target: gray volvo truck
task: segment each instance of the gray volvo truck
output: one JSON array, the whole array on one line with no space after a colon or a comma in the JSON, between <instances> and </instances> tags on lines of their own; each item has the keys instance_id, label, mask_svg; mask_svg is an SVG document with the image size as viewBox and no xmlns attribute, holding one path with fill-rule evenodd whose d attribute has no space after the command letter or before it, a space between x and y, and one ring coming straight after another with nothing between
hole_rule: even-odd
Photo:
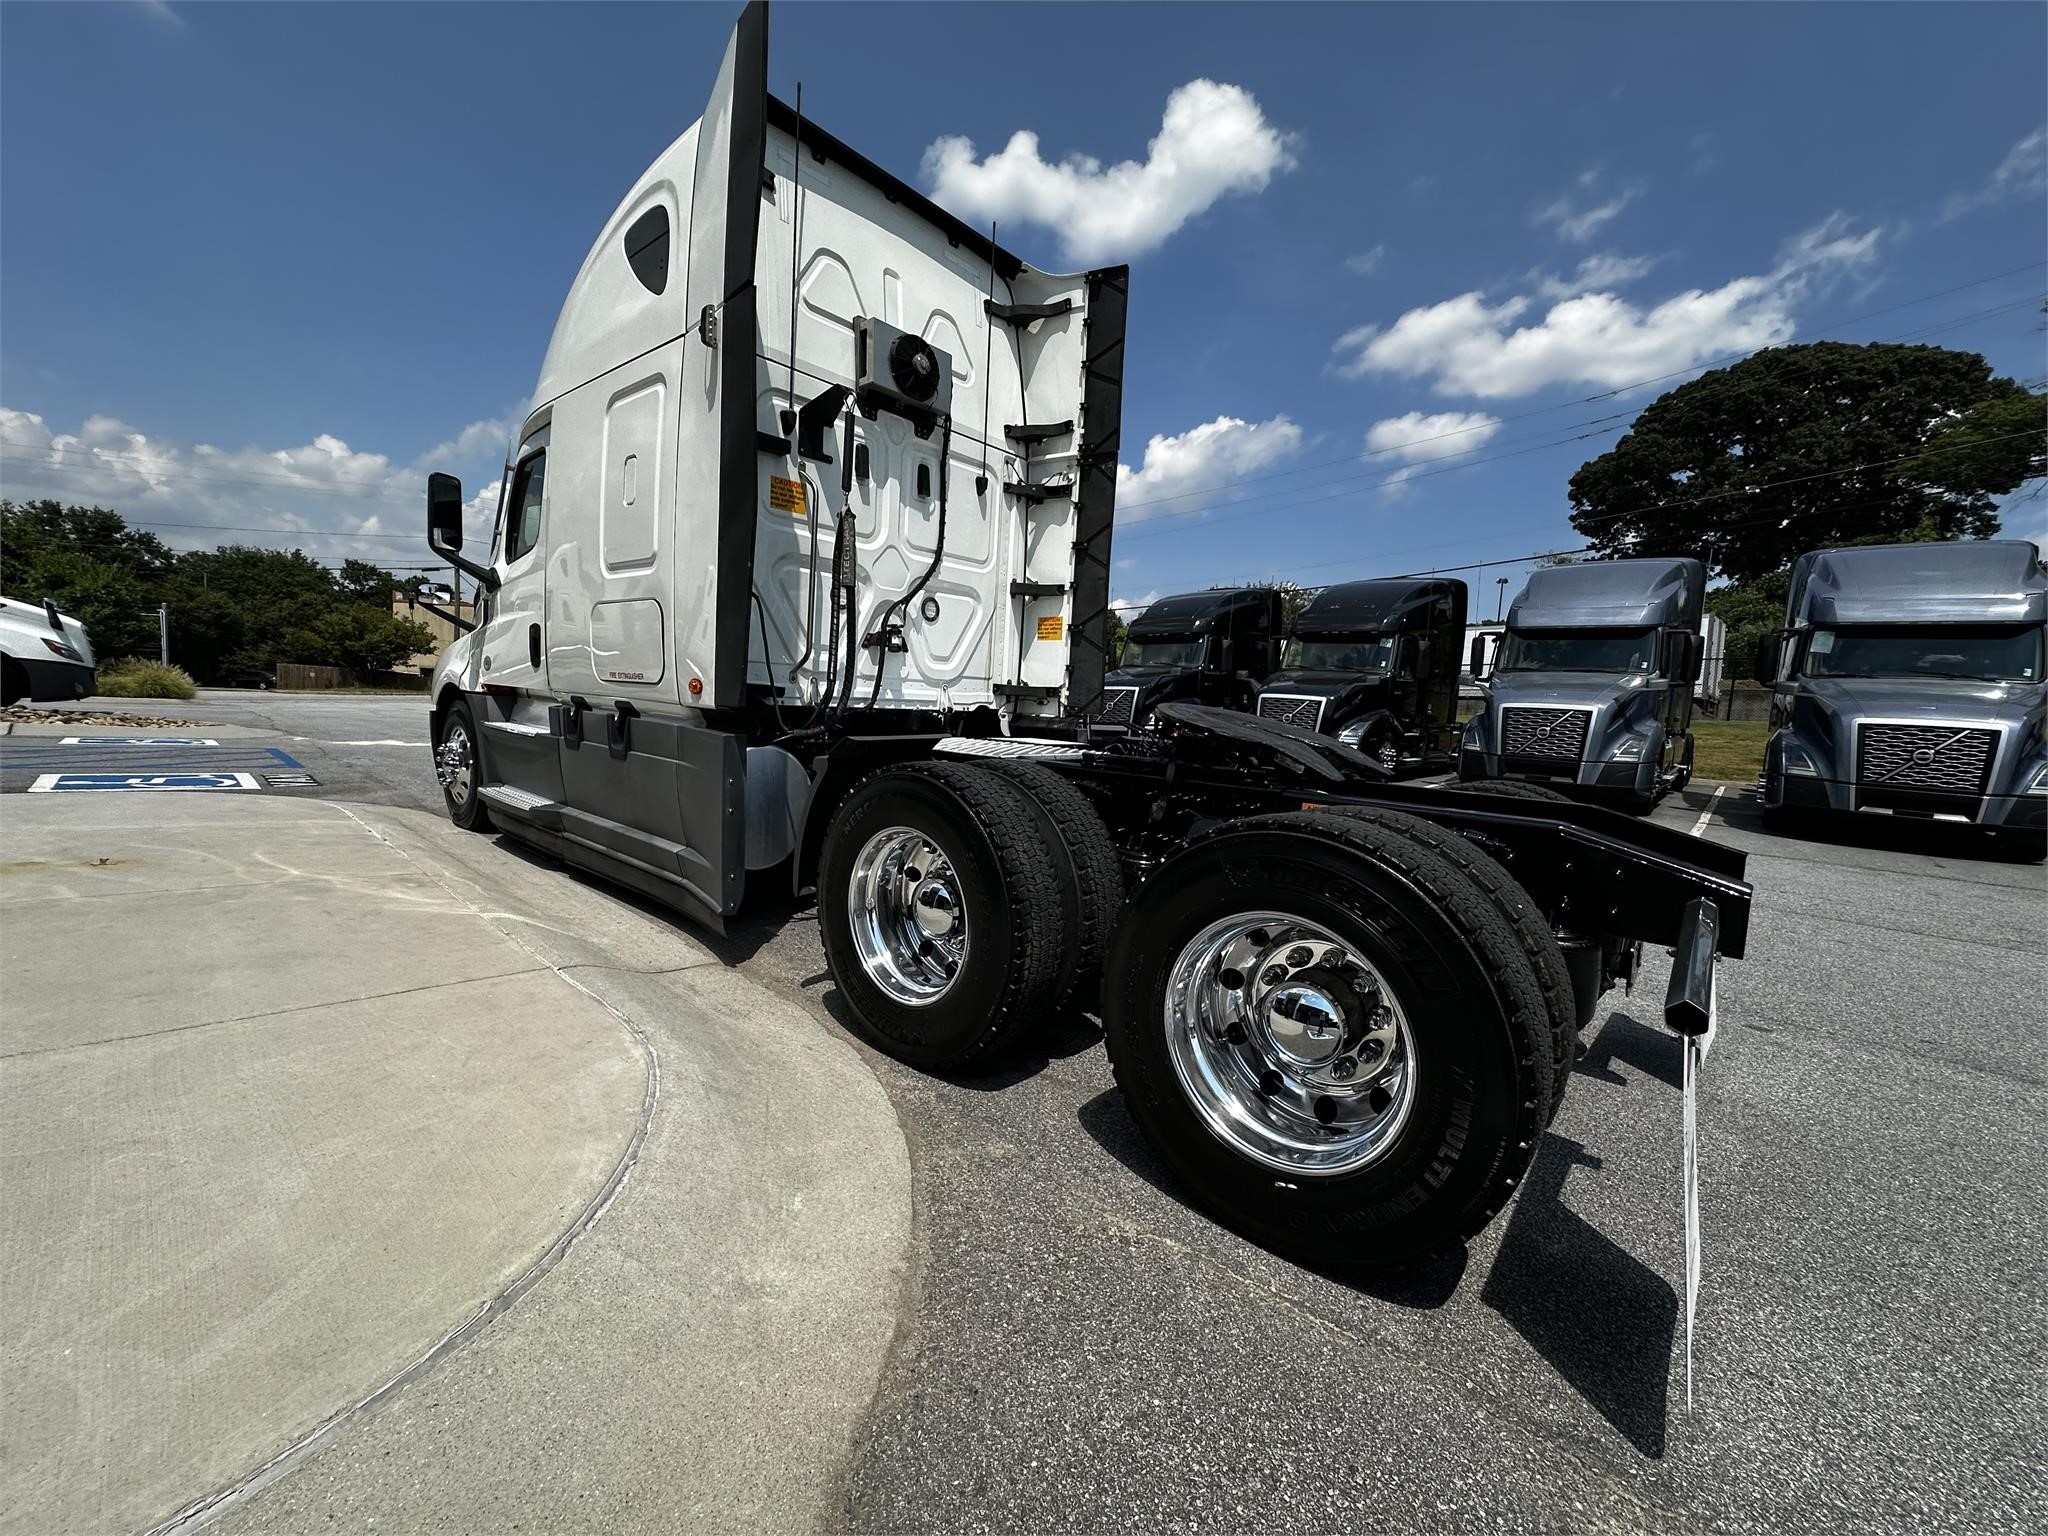
<instances>
[{"instance_id":1,"label":"gray volvo truck","mask_svg":"<svg viewBox=\"0 0 2048 1536\"><path fill-rule=\"evenodd\" d=\"M1691 712L1704 655L1700 627L1705 588L1705 568L1698 560L1665 558L1590 562L1535 571L1510 609L1499 653L1490 668L1476 643L1470 663L1475 677L1491 679L1485 700L1467 723L1460 745L1459 777L1466 781L1506 778L1544 780L1647 814L1660 796L1687 783L1692 771Z\"/></svg>"},{"instance_id":2,"label":"gray volvo truck","mask_svg":"<svg viewBox=\"0 0 2048 1536\"><path fill-rule=\"evenodd\" d=\"M1802 555L1792 568L1785 628L1764 638L1757 677L1775 689L1761 790L1767 823L1781 826L1811 813L1891 815L1972 825L2037 861L2048 852L2048 746L2044 746L2044 621L2048 621L2048 574L2030 541L1932 543L1825 550Z\"/></svg>"},{"instance_id":3,"label":"gray volvo truck","mask_svg":"<svg viewBox=\"0 0 2048 1536\"><path fill-rule=\"evenodd\" d=\"M1376 759L1390 774L1451 768L1468 591L1461 580L1393 578L1340 584L1322 589L1294 620L1282 658L1282 669L1268 678L1258 694L1257 714L1330 735Z\"/></svg>"}]
</instances>

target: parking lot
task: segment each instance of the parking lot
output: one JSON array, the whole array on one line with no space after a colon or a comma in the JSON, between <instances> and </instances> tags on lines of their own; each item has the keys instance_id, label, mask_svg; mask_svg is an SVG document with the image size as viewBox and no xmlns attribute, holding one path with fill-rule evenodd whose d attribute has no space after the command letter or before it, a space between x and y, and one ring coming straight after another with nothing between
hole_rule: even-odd
<instances>
[{"instance_id":1,"label":"parking lot","mask_svg":"<svg viewBox=\"0 0 2048 1536\"><path fill-rule=\"evenodd\" d=\"M1745 787L1700 785L1657 810L1658 819L1747 850L1757 895L1748 957L1721 970L1721 1033L1701 1085L1704 1260L1691 1406L1683 1366L1679 1049L1656 1023L1666 969L1658 956L1634 997L1606 999L1568 1097L1516 1206L1465 1253L1424 1272L1359 1287L1310 1273L1248 1245L1194 1211L1153 1161L1118 1099L1091 1019L1048 1019L1033 1053L954 1082L919 1075L853 1042L892 1106L909 1153L910 1267L874 1401L857 1414L827 1522L860 1531L1173 1530L2028 1530L2048 1522L2043 1466L2040 1164L2048 1146L2037 1045L2048 974L2048 885L2041 866L2003 862L1934 828L1878 826L1820 842L1763 833ZM212 726L217 747L69 746L49 735L0 739L0 789L21 793L48 773L250 772L249 799L291 796L412 811L437 809L421 700L206 694L194 706L138 706ZM432 1409L459 1350L228 1511L223 1529L311 1530L343 1509L357 1527L448 1530L432 1490L468 1427ZM715 939L503 841L467 860L477 882L569 882L589 945L644 930L702 947L841 1043L852 1037L823 965L812 913L764 899ZM580 1336L553 1368L564 1402L604 1403L620 1446L662 1408L605 1390L616 1357ZM564 1503L541 1436L525 1505L549 1530L612 1525ZM674 1074L756 1026L739 1008L669 1047ZM576 1248L493 1328L550 1313L547 1292L578 1284ZM643 1513L687 1466L644 1465ZM816 1124L792 1114L790 1137L817 1136Z\"/></svg>"}]
</instances>

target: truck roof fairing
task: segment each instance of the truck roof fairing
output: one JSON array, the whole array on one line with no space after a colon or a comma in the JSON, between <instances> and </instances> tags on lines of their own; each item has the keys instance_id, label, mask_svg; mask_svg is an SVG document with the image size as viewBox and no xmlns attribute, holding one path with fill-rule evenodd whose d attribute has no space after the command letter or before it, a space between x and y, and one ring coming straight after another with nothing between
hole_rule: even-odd
<instances>
[{"instance_id":1,"label":"truck roof fairing","mask_svg":"<svg viewBox=\"0 0 2048 1536\"><path fill-rule=\"evenodd\" d=\"M1509 630L1674 626L1698 628L1705 590L1705 567L1697 559L1646 559L1598 561L1535 570L1510 608L1506 622Z\"/></svg>"},{"instance_id":2,"label":"truck roof fairing","mask_svg":"<svg viewBox=\"0 0 2048 1536\"><path fill-rule=\"evenodd\" d=\"M1262 606L1270 601L1272 589L1267 586L1169 596L1153 602L1130 624L1128 632L1133 638L1196 636L1208 633L1231 614L1241 609Z\"/></svg>"},{"instance_id":3,"label":"truck roof fairing","mask_svg":"<svg viewBox=\"0 0 2048 1536\"><path fill-rule=\"evenodd\" d=\"M1462 623L1466 598L1465 583L1452 579L1391 578L1346 583L1323 588L1295 620L1292 635L1303 638L1350 636L1367 631L1397 632L1424 624L1431 606L1448 597L1455 605L1457 622Z\"/></svg>"},{"instance_id":4,"label":"truck roof fairing","mask_svg":"<svg viewBox=\"0 0 2048 1536\"><path fill-rule=\"evenodd\" d=\"M1787 613L1792 624L1929 623L2041 623L2048 620L2048 578L2035 545L2028 541L1955 541L1821 550L1805 555L1795 566Z\"/></svg>"}]
</instances>

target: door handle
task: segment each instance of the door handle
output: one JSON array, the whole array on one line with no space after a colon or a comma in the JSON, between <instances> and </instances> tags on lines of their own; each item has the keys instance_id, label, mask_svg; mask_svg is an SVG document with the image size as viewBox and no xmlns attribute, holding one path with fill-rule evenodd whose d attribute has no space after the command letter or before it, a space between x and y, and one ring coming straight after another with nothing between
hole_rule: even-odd
<instances>
[{"instance_id":1,"label":"door handle","mask_svg":"<svg viewBox=\"0 0 2048 1536\"><path fill-rule=\"evenodd\" d=\"M540 669L542 658L542 630L538 622L529 626L528 636L530 664L534 670Z\"/></svg>"}]
</instances>

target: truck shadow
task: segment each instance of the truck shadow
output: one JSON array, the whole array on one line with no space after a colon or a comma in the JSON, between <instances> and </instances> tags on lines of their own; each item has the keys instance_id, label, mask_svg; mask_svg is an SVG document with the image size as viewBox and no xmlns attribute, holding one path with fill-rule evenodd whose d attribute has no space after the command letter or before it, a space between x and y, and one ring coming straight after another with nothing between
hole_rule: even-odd
<instances>
[{"instance_id":1,"label":"truck shadow","mask_svg":"<svg viewBox=\"0 0 2048 1536\"><path fill-rule=\"evenodd\" d=\"M1187 1199L1175 1178L1148 1147L1117 1090L1111 1087L1081 1105L1076 1115L1080 1126L1099 1147L1137 1177L1203 1223L1214 1223L1215 1217ZM1388 1303L1413 1310L1434 1310L1446 1304L1459 1288L1469 1260L1468 1251L1463 1247L1394 1272L1368 1275L1303 1266L1327 1280Z\"/></svg>"},{"instance_id":2,"label":"truck shadow","mask_svg":"<svg viewBox=\"0 0 2048 1536\"><path fill-rule=\"evenodd\" d=\"M1547 1133L1511 1216L1480 1298L1533 1347L1558 1375L1644 1456L1661 1459L1665 1453L1668 1421L1667 1387L1679 1299L1663 1278L1562 1202L1562 1191L1572 1167L1599 1168L1602 1162L1568 1137Z\"/></svg>"},{"instance_id":3,"label":"truck shadow","mask_svg":"<svg viewBox=\"0 0 2048 1536\"><path fill-rule=\"evenodd\" d=\"M1676 1090L1682 1087L1682 1042L1675 1034L1645 1024L1630 1015L1618 1011L1611 1014L1578 1063L1576 1070L1605 1083L1624 1085L1628 1080L1615 1069L1616 1062L1629 1065Z\"/></svg>"},{"instance_id":4,"label":"truck shadow","mask_svg":"<svg viewBox=\"0 0 2048 1536\"><path fill-rule=\"evenodd\" d=\"M1678 1311L1677 1295L1659 1275L1562 1202L1562 1190L1572 1168L1601 1166L1578 1142L1547 1133L1505 1229L1479 1299L1525 1340L1552 1369L1642 1455L1662 1459L1667 1439L1667 1380ZM1368 1275L1312 1268L1329 1281L1391 1305L1422 1311L1440 1309L1458 1292L1470 1262L1464 1246L1394 1272ZM1204 1222L1213 1218L1190 1202L1145 1142L1113 1088L1085 1102L1078 1111L1079 1123L1099 1147L1139 1178Z\"/></svg>"}]
</instances>

